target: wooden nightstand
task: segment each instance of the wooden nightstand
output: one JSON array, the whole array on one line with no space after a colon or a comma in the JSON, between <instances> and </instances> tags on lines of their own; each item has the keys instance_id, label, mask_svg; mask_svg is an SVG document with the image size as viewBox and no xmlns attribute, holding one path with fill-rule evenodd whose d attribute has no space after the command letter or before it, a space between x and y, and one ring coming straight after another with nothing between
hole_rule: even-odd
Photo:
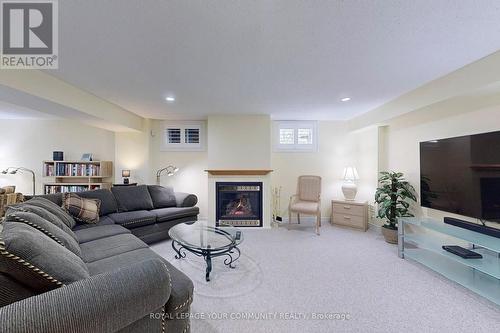
<instances>
[{"instance_id":1,"label":"wooden nightstand","mask_svg":"<svg viewBox=\"0 0 500 333\"><path fill-rule=\"evenodd\" d=\"M347 226L365 231L368 229L368 202L362 202L339 200L332 200L332 212L331 223L335 225Z\"/></svg>"}]
</instances>

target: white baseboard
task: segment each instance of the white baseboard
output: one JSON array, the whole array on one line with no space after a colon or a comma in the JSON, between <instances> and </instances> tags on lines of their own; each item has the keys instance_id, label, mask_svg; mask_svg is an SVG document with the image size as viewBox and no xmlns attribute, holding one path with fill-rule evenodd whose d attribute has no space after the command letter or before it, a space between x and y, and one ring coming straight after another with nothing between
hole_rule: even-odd
<instances>
[{"instance_id":1,"label":"white baseboard","mask_svg":"<svg viewBox=\"0 0 500 333\"><path fill-rule=\"evenodd\" d=\"M316 217L312 216L301 216L300 221L301 219L301 224L302 222L309 223L316 223ZM330 223L330 217L323 217L321 218L321 222L322 224L326 223ZM288 216L286 217L282 217L283 219L283 221L279 223L284 223L288 224ZM296 216L293 216L292 219L292 223L297 223L297 219Z\"/></svg>"}]
</instances>

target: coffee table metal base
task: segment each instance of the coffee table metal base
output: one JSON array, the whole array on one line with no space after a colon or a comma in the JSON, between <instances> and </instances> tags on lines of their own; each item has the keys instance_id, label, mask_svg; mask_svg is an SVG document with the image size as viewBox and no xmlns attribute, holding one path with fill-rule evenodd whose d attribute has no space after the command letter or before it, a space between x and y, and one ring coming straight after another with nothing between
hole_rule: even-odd
<instances>
[{"instance_id":1,"label":"coffee table metal base","mask_svg":"<svg viewBox=\"0 0 500 333\"><path fill-rule=\"evenodd\" d=\"M188 251L198 256L203 257L207 265L206 269L206 273L205 277L207 282L210 281L210 273L212 270L212 258L222 256L228 256L224 260L224 264L228 266L232 269L236 267L232 264L238 260L241 254L240 250L236 245L228 247L228 248L212 250L209 245L206 249L193 248L186 246L172 239L172 247L176 253L175 258L177 259L181 259L186 257L186 253L184 250Z\"/></svg>"}]
</instances>

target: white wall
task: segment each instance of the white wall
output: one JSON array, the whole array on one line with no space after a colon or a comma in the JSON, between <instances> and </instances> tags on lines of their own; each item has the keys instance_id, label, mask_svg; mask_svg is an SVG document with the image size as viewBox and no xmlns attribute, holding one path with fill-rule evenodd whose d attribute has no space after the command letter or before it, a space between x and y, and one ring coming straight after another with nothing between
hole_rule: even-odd
<instances>
[{"instance_id":1,"label":"white wall","mask_svg":"<svg viewBox=\"0 0 500 333\"><path fill-rule=\"evenodd\" d=\"M115 135L115 183L122 183L123 179L121 176L123 170L131 170L131 176L129 180L132 183L136 182L142 184L148 184L155 180L151 178L150 168L151 170L151 152L150 148L151 142L151 136L150 132L151 128L151 121L148 120L144 122L143 130L140 132L117 132Z\"/></svg>"},{"instance_id":2,"label":"white wall","mask_svg":"<svg viewBox=\"0 0 500 333\"><path fill-rule=\"evenodd\" d=\"M271 165L271 120L269 115L247 115L243 116L217 115L208 117L207 135L208 137L208 163L209 169L269 169Z\"/></svg>"},{"instance_id":3,"label":"white wall","mask_svg":"<svg viewBox=\"0 0 500 333\"><path fill-rule=\"evenodd\" d=\"M173 176L168 178L165 174L161 178L161 185L168 186L173 186L175 191L193 193L197 195L199 200L198 205L200 209L200 219L208 217L208 179L205 171L208 167L208 156L207 151L195 152L169 152L161 151L162 129L162 121L155 120L151 122L152 133L155 136L151 137L150 156L151 160L150 164L149 173L150 183L156 183L156 171L169 165L174 165L179 167L179 171Z\"/></svg>"},{"instance_id":4,"label":"white wall","mask_svg":"<svg viewBox=\"0 0 500 333\"><path fill-rule=\"evenodd\" d=\"M434 112L433 117L423 114L420 118L416 113L394 119L385 130L385 145L384 150L386 155L387 167L389 169L403 172L409 181L419 190L420 175L419 156L419 142L443 138L481 133L500 130L500 106L496 106L445 117L443 118L440 113L449 114L450 110L444 109L439 112ZM417 211L417 213L440 219L444 216L452 216L453 214L443 212L430 209L423 208L422 211ZM462 216L461 218L471 220Z\"/></svg>"},{"instance_id":5,"label":"white wall","mask_svg":"<svg viewBox=\"0 0 500 333\"><path fill-rule=\"evenodd\" d=\"M296 193L297 179L300 175L317 175L322 177L322 218L329 218L331 214L331 200L344 198L341 189L342 181L342 174L344 167L352 165L356 167L360 176L358 184L358 191L357 200L373 202L374 193L377 183L377 165L378 161L377 138L378 132L376 127L366 129L354 132L349 132L346 122L326 121L320 121L318 125L319 139L319 152L272 152L272 159L272 187L281 187L281 214L288 217L287 208L290 196Z\"/></svg>"},{"instance_id":6,"label":"white wall","mask_svg":"<svg viewBox=\"0 0 500 333\"><path fill-rule=\"evenodd\" d=\"M272 145L270 131L265 144L262 149L263 153L260 158L261 163L252 165L242 164L239 155L234 164L223 164L227 167L219 165L219 168L236 169L269 168L274 170L271 177L272 186L283 186L281 203L283 215L287 215L286 210L289 196L295 192L297 177L303 174L316 174L323 177L323 217L329 217L331 213L330 201L335 198L342 198L341 187L342 182L341 177L343 168L348 165L356 165L360 174L358 199L373 202L373 195L376 185L378 156L377 145L377 128L371 128L354 132L348 132L346 123L341 122L319 121L319 153L281 153L271 152ZM165 152L160 150L162 137L162 121L155 120L151 122L152 137L149 132L142 135L150 138L149 168L136 170L129 164L124 164L132 169L132 181L137 171L141 174L145 172L149 174L149 183L154 183L156 170L171 164L179 167L179 172L173 177L162 176L160 184L172 186L178 191L195 193L199 197L200 217L208 217L208 176L205 170L209 168L209 156L214 157L213 150L221 146L215 144L213 140L207 145L207 151L197 152ZM117 172L121 172L121 163L124 159L121 146L122 144L129 148L129 158L141 156L141 144L127 143L136 135L117 133L117 160L116 164ZM249 121L244 117L235 122L235 117L230 120L231 128L245 126ZM231 141L231 136L219 132L216 137ZM211 136L210 130L220 129L220 123L215 127L208 124L208 135ZM267 148L270 153L270 159L269 166L265 167L267 152ZM252 133L263 133L262 129L254 127ZM267 123L263 130L267 133ZM146 166L146 161L139 164ZM142 136L139 141L145 140Z\"/></svg>"},{"instance_id":7,"label":"white wall","mask_svg":"<svg viewBox=\"0 0 500 333\"><path fill-rule=\"evenodd\" d=\"M162 121L154 120L146 122L142 132L119 132L115 133L67 120L1 120L0 129L5 137L14 139L0 141L0 167L21 165L36 170L38 180L38 191L41 192L41 160L52 159L52 150L64 150L66 159L79 159L84 152L93 152L96 158L115 161L115 182L122 182L121 169L131 169L131 182L153 184L156 180L156 170L171 164L180 167L179 173L172 177L162 176L161 185L173 186L176 191L195 193L199 197L200 218L208 217L208 177L205 170L209 168L209 155L214 156L213 151L223 154L228 153L220 150L221 146L229 147L223 143L221 144L209 143L207 151L197 152L165 152L160 150L162 137ZM272 152L271 129L271 120L267 117L250 118L256 120L250 132L240 136L243 140L252 143L248 136L254 133L259 143L259 150L248 155L249 161L243 162L240 153L233 164L215 164L215 167L231 169L274 169L271 178L272 186L282 186L281 214L287 216L286 208L290 194L295 193L297 177L304 174L315 174L323 177L322 211L323 217L328 218L331 213L330 201L335 198L342 198L341 187L341 176L343 168L348 165L356 166L360 175L358 199L372 201L376 185L377 159L377 127L370 128L349 133L345 122L320 121L318 125L319 135L319 151L315 153L282 153ZM232 139L236 127L250 128L247 116L238 119L231 118L228 132L221 133L222 127L220 122L215 126L207 126L208 130L217 128L216 137L225 141L230 140L229 149L238 148L244 143L235 144ZM31 189L29 175L21 176L0 176L0 184L16 183L21 191L28 193Z\"/></svg>"},{"instance_id":8,"label":"white wall","mask_svg":"<svg viewBox=\"0 0 500 333\"><path fill-rule=\"evenodd\" d=\"M38 195L42 193L42 160L52 160L52 151L59 150L64 152L64 158L68 160L73 159L79 160L83 153L93 153L95 160L107 160L114 161L115 155L115 137L113 132L81 124L81 123L68 120L1 120L0 121L0 131L2 138L0 142L0 170L10 166L21 166L34 170L36 174L36 187ZM32 194L31 174L7 175L0 174L0 186L12 184L17 186L17 191L27 194Z\"/></svg>"}]
</instances>

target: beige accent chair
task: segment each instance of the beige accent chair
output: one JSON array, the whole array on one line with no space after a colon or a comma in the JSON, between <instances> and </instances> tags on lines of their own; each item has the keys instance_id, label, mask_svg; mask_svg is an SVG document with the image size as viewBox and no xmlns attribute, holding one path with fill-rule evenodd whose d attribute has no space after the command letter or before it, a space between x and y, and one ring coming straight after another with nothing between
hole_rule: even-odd
<instances>
[{"instance_id":1,"label":"beige accent chair","mask_svg":"<svg viewBox=\"0 0 500 333\"><path fill-rule=\"evenodd\" d=\"M317 176L305 175L307 176L299 176L298 181L297 194L291 196L288 209L289 213L289 223L291 223L292 217L292 212L297 214L298 223L300 224L300 214L311 215L316 216L316 231L317 235L321 235L319 229L321 225L321 177Z\"/></svg>"}]
</instances>

